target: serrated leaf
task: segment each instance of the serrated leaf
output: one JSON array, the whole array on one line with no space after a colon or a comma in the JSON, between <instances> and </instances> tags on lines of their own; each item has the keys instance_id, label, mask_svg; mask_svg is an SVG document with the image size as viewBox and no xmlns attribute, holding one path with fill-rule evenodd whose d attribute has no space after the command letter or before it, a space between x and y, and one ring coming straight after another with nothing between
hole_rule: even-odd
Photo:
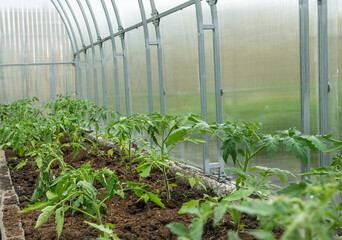
<instances>
[{"instance_id":1,"label":"serrated leaf","mask_svg":"<svg viewBox=\"0 0 342 240\"><path fill-rule=\"evenodd\" d=\"M40 227L41 225L47 222L47 221L53 213L56 207L57 206L47 206L49 207L45 207L42 211L42 212L39 216L37 221L35 227L36 228Z\"/></svg>"},{"instance_id":2,"label":"serrated leaf","mask_svg":"<svg viewBox=\"0 0 342 240\"><path fill-rule=\"evenodd\" d=\"M224 202L219 203L215 208L214 211L214 220L213 225L216 226L223 217L227 210L229 205Z\"/></svg>"},{"instance_id":3,"label":"serrated leaf","mask_svg":"<svg viewBox=\"0 0 342 240\"><path fill-rule=\"evenodd\" d=\"M305 143L301 138L294 136L293 138L291 137L285 137L283 141L283 142L286 146L286 151L291 151L297 158L301 160L304 166L307 167L308 163L307 151L305 148Z\"/></svg>"},{"instance_id":4,"label":"serrated leaf","mask_svg":"<svg viewBox=\"0 0 342 240\"><path fill-rule=\"evenodd\" d=\"M184 203L178 213L179 214L191 214L198 215L199 213L199 208L198 210L199 202L201 200L191 200L188 202Z\"/></svg>"},{"instance_id":5,"label":"serrated leaf","mask_svg":"<svg viewBox=\"0 0 342 240\"><path fill-rule=\"evenodd\" d=\"M170 230L172 233L178 236L188 237L190 240L190 232L188 228L184 225L180 223L176 222L174 223L168 224L166 225Z\"/></svg>"},{"instance_id":6,"label":"serrated leaf","mask_svg":"<svg viewBox=\"0 0 342 240\"><path fill-rule=\"evenodd\" d=\"M244 198L249 197L254 191L251 189L239 189L241 190L237 190L231 194L223 198L222 200L227 201L233 201L240 200Z\"/></svg>"},{"instance_id":7,"label":"serrated leaf","mask_svg":"<svg viewBox=\"0 0 342 240\"><path fill-rule=\"evenodd\" d=\"M231 156L233 156L232 157L234 164L236 163L237 153L236 149L236 145L234 141L230 139L223 142L221 149L223 150L223 159L227 164L228 157Z\"/></svg>"},{"instance_id":8,"label":"serrated leaf","mask_svg":"<svg viewBox=\"0 0 342 240\"><path fill-rule=\"evenodd\" d=\"M50 200L54 198L58 197L58 195L50 191L47 191L46 193L46 197Z\"/></svg>"},{"instance_id":9,"label":"serrated leaf","mask_svg":"<svg viewBox=\"0 0 342 240\"><path fill-rule=\"evenodd\" d=\"M58 209L57 209L55 213L55 222L57 226L56 227L58 238L59 239L63 229L64 221L64 212L62 207Z\"/></svg>"},{"instance_id":10,"label":"serrated leaf","mask_svg":"<svg viewBox=\"0 0 342 240\"><path fill-rule=\"evenodd\" d=\"M272 206L267 203L269 202L255 202L249 201L251 202L244 202L243 205L232 205L231 207L241 212L244 212L250 215L271 216L277 212L277 210L272 207Z\"/></svg>"},{"instance_id":11,"label":"serrated leaf","mask_svg":"<svg viewBox=\"0 0 342 240\"><path fill-rule=\"evenodd\" d=\"M312 144L308 144L309 147L314 150L318 149L319 150L325 152L327 149L325 142L323 137L318 135L314 136L310 135L311 136L303 135L301 137L306 140L310 142ZM313 146L315 147L312 147Z\"/></svg>"},{"instance_id":12,"label":"serrated leaf","mask_svg":"<svg viewBox=\"0 0 342 240\"><path fill-rule=\"evenodd\" d=\"M147 192L147 194L152 202L156 203L157 205L163 208L165 208L165 205L162 203L160 198L159 198L154 194L150 192Z\"/></svg>"},{"instance_id":13,"label":"serrated leaf","mask_svg":"<svg viewBox=\"0 0 342 240\"><path fill-rule=\"evenodd\" d=\"M306 193L307 184L306 183L302 181L303 182L295 183L290 183L288 186L277 192L279 194L283 194L289 197L301 197L305 195Z\"/></svg>"},{"instance_id":14,"label":"serrated leaf","mask_svg":"<svg viewBox=\"0 0 342 240\"><path fill-rule=\"evenodd\" d=\"M265 136L264 143L266 147L268 153L271 158L273 158L275 155L277 151L279 143L279 138L278 136L266 135Z\"/></svg>"}]
</instances>

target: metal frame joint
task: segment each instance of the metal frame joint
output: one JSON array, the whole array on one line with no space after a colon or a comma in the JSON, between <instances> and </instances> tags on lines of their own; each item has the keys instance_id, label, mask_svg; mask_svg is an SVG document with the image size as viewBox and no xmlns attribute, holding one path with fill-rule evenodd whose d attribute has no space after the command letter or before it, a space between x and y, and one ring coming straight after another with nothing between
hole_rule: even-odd
<instances>
[{"instance_id":1,"label":"metal frame joint","mask_svg":"<svg viewBox=\"0 0 342 240\"><path fill-rule=\"evenodd\" d=\"M125 37L125 32L123 27L121 26L119 26L118 31L121 39L124 39Z\"/></svg>"},{"instance_id":2,"label":"metal frame joint","mask_svg":"<svg viewBox=\"0 0 342 240\"><path fill-rule=\"evenodd\" d=\"M160 18L158 17L159 13L155 8L152 12L151 17L152 15L152 22L155 27L159 26L160 24Z\"/></svg>"},{"instance_id":3,"label":"metal frame joint","mask_svg":"<svg viewBox=\"0 0 342 240\"><path fill-rule=\"evenodd\" d=\"M218 0L207 0L207 3L211 6L212 6L216 5Z\"/></svg>"}]
</instances>

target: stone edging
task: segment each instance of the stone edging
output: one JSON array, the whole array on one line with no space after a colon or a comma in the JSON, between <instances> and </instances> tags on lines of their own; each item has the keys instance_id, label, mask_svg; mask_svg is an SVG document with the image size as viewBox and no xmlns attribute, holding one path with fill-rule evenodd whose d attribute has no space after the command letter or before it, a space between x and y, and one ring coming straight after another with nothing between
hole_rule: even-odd
<instances>
[{"instance_id":1,"label":"stone edging","mask_svg":"<svg viewBox=\"0 0 342 240\"><path fill-rule=\"evenodd\" d=\"M8 169L4 150L0 150L0 222L1 240L23 240L25 239L24 235L24 231L22 225L20 221L14 225L9 225L3 222L3 217L6 216L13 218L20 219L19 212L18 214L19 209L18 204L19 204L19 200L12 183L10 173Z\"/></svg>"}]
</instances>

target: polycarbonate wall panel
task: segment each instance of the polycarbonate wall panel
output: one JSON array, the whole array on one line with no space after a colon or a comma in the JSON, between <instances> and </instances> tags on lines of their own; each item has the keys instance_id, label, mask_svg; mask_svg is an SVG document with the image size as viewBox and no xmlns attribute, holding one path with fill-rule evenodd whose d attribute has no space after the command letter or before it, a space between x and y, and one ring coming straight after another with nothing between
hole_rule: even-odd
<instances>
[{"instance_id":1,"label":"polycarbonate wall panel","mask_svg":"<svg viewBox=\"0 0 342 240\"><path fill-rule=\"evenodd\" d=\"M166 110L167 114L193 113L200 114L200 105L199 86L198 67L197 34L195 8L192 6L174 14L168 16L162 19L160 25L162 34L163 52L164 62L166 101ZM175 29L175 31L171 31L168 29Z\"/></svg>"},{"instance_id":2,"label":"polycarbonate wall panel","mask_svg":"<svg viewBox=\"0 0 342 240\"><path fill-rule=\"evenodd\" d=\"M147 73L145 51L145 42L143 30L144 29L140 28L139 29L131 31L126 34L128 51L128 63L130 67L129 69L130 83L131 94L132 108L132 113L148 113L148 98L147 77Z\"/></svg>"},{"instance_id":3,"label":"polycarbonate wall panel","mask_svg":"<svg viewBox=\"0 0 342 240\"><path fill-rule=\"evenodd\" d=\"M252 122L260 122L262 130L267 133L273 131L295 127L300 130L300 94L299 29L299 18L298 1L267 0L263 1L245 0L241 1L218 1L219 24L220 28L223 101L223 121ZM269 160L266 152L254 160L254 164L288 169L297 173L300 169L299 161L282 150L276 159Z\"/></svg>"},{"instance_id":4,"label":"polycarbonate wall panel","mask_svg":"<svg viewBox=\"0 0 342 240\"><path fill-rule=\"evenodd\" d=\"M0 13L1 25L1 55L0 72L2 85L6 87L6 92L1 94L0 101L8 103L17 99L32 97L36 96L45 102L59 93L65 93L75 88L69 85L74 84L73 73L74 67L70 64L73 57L70 43L64 26L59 16L56 11L50 3L42 2L31 2L28 6L27 1L12 1L1 5ZM54 65L51 63L61 62L69 62L69 65ZM51 65L36 65L40 63L49 64Z\"/></svg>"}]
</instances>

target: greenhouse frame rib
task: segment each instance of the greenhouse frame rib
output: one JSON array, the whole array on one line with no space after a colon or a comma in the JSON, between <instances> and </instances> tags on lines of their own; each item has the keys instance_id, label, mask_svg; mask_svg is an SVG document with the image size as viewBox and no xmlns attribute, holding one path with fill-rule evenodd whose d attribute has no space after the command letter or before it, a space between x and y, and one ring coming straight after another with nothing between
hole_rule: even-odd
<instances>
[{"instance_id":1,"label":"greenhouse frame rib","mask_svg":"<svg viewBox=\"0 0 342 240\"><path fill-rule=\"evenodd\" d=\"M101 7L104 13L110 36L101 36L100 24L93 9L95 5L88 0L84 2L78 1L73 4L67 0L50 0L54 6L64 25L69 37L74 57L73 61L49 62L44 63L40 61L33 63L18 63L11 66L35 66L72 64L75 68L75 88L77 92L77 98L83 98L83 88L86 88L87 99L92 101L91 87L94 83L95 104L100 105L99 94L102 90L103 105L107 106L105 59L104 51L102 45L107 41L111 41L115 90L116 111L120 111L124 107L120 107L119 73L123 72L126 115L132 115L129 64L127 57L129 47L125 34L138 28L143 28L145 44L145 56L147 76L148 112L155 112L152 87L154 78L152 73L151 52L152 46L157 48L158 75L160 104L160 112L165 114L165 98L166 94L164 84L163 53L161 31L158 25L163 18L186 8L192 7L196 14L198 52L198 78L200 85L200 99L201 113L206 120L208 116L207 96L208 91L206 75L208 71L206 67L206 62L212 63L214 67L215 113L216 120L219 124L223 122L222 105L222 96L224 92L221 85L221 66L219 26L217 8L217 0L205 0L209 4L211 23L204 24L202 8L203 0L191 0L159 13L154 0L150 0L151 17L147 17L146 4L149 1L137 0L142 21L129 26L123 26L116 0L101 0ZM310 134L310 76L309 41L309 11L308 0L298 0L299 14L300 71L301 131L305 134ZM328 134L328 78L327 13L327 0L317 0L318 34L318 54L319 92L319 134ZM223 169L224 165L221 150L221 142L217 141L217 159L210 164L209 156L208 135L203 138L208 143L203 148L203 166L205 173L210 173L212 169ZM206 31L212 33L213 59L206 57L205 52L206 45L204 36ZM80 21L74 10L81 10L87 33L82 32ZM93 83L91 80L88 60L89 58L88 49L92 51ZM327 154L320 153L320 164L325 166L328 162ZM82 80L83 66L86 70L86 86L82 86ZM152 37L148 27L154 25L155 41L151 41ZM102 89L98 89L97 81L100 73L102 78ZM116 37L120 40L122 51L117 52ZM122 57L123 71L119 70L118 57ZM54 85L55 77L52 72L50 86ZM94 26L97 39L93 38L92 26ZM301 165L301 172L310 170ZM0 64L0 67L8 67L12 64ZM116 21L118 30L112 29ZM96 57L97 47L101 57ZM86 41L86 37L89 37L90 45ZM101 70L96 66L99 61ZM111 16L109 12L114 12L115 16ZM22 92L23 97L28 94ZM24 85L24 80L20 83ZM25 87L21 87L23 92ZM84 57L85 61L80 60ZM20 45L14 48L20 48Z\"/></svg>"}]
</instances>

